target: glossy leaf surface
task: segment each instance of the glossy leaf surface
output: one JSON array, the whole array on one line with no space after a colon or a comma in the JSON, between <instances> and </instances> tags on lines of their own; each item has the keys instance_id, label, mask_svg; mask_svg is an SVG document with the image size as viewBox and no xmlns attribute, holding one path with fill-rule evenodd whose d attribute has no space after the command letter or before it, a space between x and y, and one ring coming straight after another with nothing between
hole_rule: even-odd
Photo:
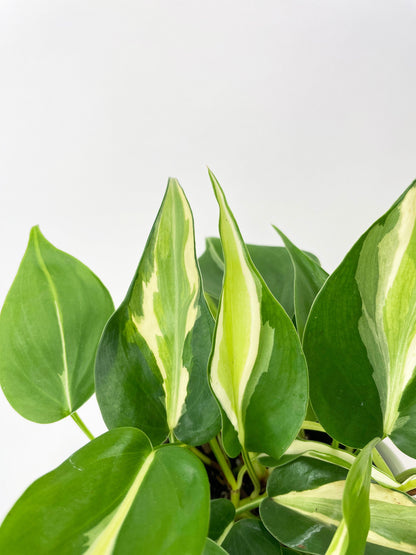
<instances>
[{"instance_id":1,"label":"glossy leaf surface","mask_svg":"<svg viewBox=\"0 0 416 555\"><path fill-rule=\"evenodd\" d=\"M294 306L294 279L293 266L286 248L277 246L266 246L250 244L246 244L249 255L271 292L292 319L295 313ZM199 259L199 263L203 280L204 290L212 300L215 306L218 306L221 293L224 270L224 257L220 239L214 237L206 238L206 249ZM309 258L319 265L318 259L311 253L306 253Z\"/></svg>"},{"instance_id":2,"label":"glossy leaf surface","mask_svg":"<svg viewBox=\"0 0 416 555\"><path fill-rule=\"evenodd\" d=\"M94 393L94 360L98 342L104 326L113 309L111 297L102 283L84 264L56 248L43 236L38 227L32 227L27 248L0 315L0 384L9 402L21 415L30 420L42 423L54 422L68 416L83 404Z\"/></svg>"},{"instance_id":3,"label":"glossy leaf surface","mask_svg":"<svg viewBox=\"0 0 416 555\"><path fill-rule=\"evenodd\" d=\"M326 552L336 531L342 520L342 499L347 471L334 465L315 460L300 458L293 462L275 469L269 479L267 492L270 497L263 501L260 507L260 515L265 526L279 541L292 548L307 553L322 554ZM371 522L365 551L366 555L388 555L408 553L416 553L416 502L405 494L390 490L376 484L370 484L370 504Z\"/></svg>"},{"instance_id":4,"label":"glossy leaf surface","mask_svg":"<svg viewBox=\"0 0 416 555\"><path fill-rule=\"evenodd\" d=\"M235 507L229 499L221 498L211 500L210 505L210 517L208 537L216 541L219 538L229 524L234 520L235 514Z\"/></svg>"},{"instance_id":5,"label":"glossy leaf surface","mask_svg":"<svg viewBox=\"0 0 416 555\"><path fill-rule=\"evenodd\" d=\"M152 553L201 555L206 538L209 515L209 485L203 466L197 458L186 450L177 446L167 445L154 450L145 434L135 428L119 428L100 436L75 453L59 467L32 484L12 508L0 529L0 552L16 555L32 553L39 555L57 553L64 555L100 555L142 553Z\"/></svg>"},{"instance_id":6,"label":"glossy leaf surface","mask_svg":"<svg viewBox=\"0 0 416 555\"><path fill-rule=\"evenodd\" d=\"M305 326L311 307L316 296L322 287L328 276L327 272L321 267L319 263L293 244L277 227L273 226L282 239L290 256L293 267L294 275L294 307L297 330L302 339Z\"/></svg>"},{"instance_id":7,"label":"glossy leaf surface","mask_svg":"<svg viewBox=\"0 0 416 555\"><path fill-rule=\"evenodd\" d=\"M196 259L192 213L184 194L176 180L171 179L136 273L126 297L106 327L98 351L96 365L96 380L97 396L107 427L133 425L138 427L147 433L154 443L162 442L170 430L179 439L189 444L198 445L210 440L218 431L220 426L219 410L208 384L207 366L214 323L203 297L201 281Z\"/></svg>"},{"instance_id":8,"label":"glossy leaf surface","mask_svg":"<svg viewBox=\"0 0 416 555\"><path fill-rule=\"evenodd\" d=\"M273 296L253 264L220 186L214 176L210 175L220 209L220 234L224 252L225 264L224 282L216 324L214 344L210 362L210 376L212 388L238 438L240 444L246 451L263 452L280 457L296 435L304 418L308 398L307 371L298 336L291 320ZM223 437L225 450L230 453L228 437L224 433Z\"/></svg>"},{"instance_id":9,"label":"glossy leaf surface","mask_svg":"<svg viewBox=\"0 0 416 555\"><path fill-rule=\"evenodd\" d=\"M276 540L266 529L258 519L243 519L238 521L234 524L221 545L223 546L230 555L253 555L257 554L268 555L282 555L280 544Z\"/></svg>"},{"instance_id":10,"label":"glossy leaf surface","mask_svg":"<svg viewBox=\"0 0 416 555\"><path fill-rule=\"evenodd\" d=\"M389 436L407 455L416 456L416 386L415 373L416 351L416 182L399 199L357 242L334 273L329 277L314 303L305 331L304 346L310 372L312 404L321 422L330 435L346 445L362 447L375 437Z\"/></svg>"}]
</instances>

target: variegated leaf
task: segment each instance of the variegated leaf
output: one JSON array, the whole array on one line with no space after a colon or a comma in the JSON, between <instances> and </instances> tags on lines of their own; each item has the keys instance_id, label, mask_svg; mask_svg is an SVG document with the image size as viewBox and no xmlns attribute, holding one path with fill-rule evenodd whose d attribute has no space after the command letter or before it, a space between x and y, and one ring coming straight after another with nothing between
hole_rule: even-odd
<instances>
[{"instance_id":1,"label":"variegated leaf","mask_svg":"<svg viewBox=\"0 0 416 555\"><path fill-rule=\"evenodd\" d=\"M314 303L305 331L304 342L310 373L312 402L319 419L330 435L346 445L361 447L373 438L390 436L405 453L416 456L416 244L416 181L405 192L387 213L383 216L359 239L338 268L328 279Z\"/></svg>"},{"instance_id":2,"label":"variegated leaf","mask_svg":"<svg viewBox=\"0 0 416 555\"><path fill-rule=\"evenodd\" d=\"M231 425L244 451L265 452L273 456L280 457L294 438L299 429L305 414L308 396L306 365L297 334L290 319L271 293L252 262L221 188L214 176L209 173L220 208L220 233L225 262L224 282L216 325L214 343L210 364L210 376L212 388L225 413L225 429ZM233 451L229 434L224 434L224 446L229 453Z\"/></svg>"},{"instance_id":3,"label":"variegated leaf","mask_svg":"<svg viewBox=\"0 0 416 555\"><path fill-rule=\"evenodd\" d=\"M280 541L290 547L306 553L321 554L325 553L342 519L342 501L347 471L331 464L315 460L302 458L274 470L268 481L268 498L263 501L260 510L262 520L268 530ZM376 484L370 484L370 529L365 550L365 555L397 555L405 553L416 554L416 502L406 494L390 490Z\"/></svg>"},{"instance_id":4,"label":"variegated leaf","mask_svg":"<svg viewBox=\"0 0 416 555\"><path fill-rule=\"evenodd\" d=\"M134 428L119 428L110 431L87 444L54 470L34 482L16 503L0 528L0 553L7 555L52 555L129 555L133 553L153 554L177 554L200 555L204 546L208 528L209 510L209 483L202 464L190 451L174 445L164 445L154 450L144 433Z\"/></svg>"},{"instance_id":5,"label":"variegated leaf","mask_svg":"<svg viewBox=\"0 0 416 555\"><path fill-rule=\"evenodd\" d=\"M279 460L275 460L267 456L260 455L259 462L268 467L275 467L284 465L300 457L312 458L333 464L349 470L356 459L356 456L342 449L338 449L327 444L315 441L296 440L296 439L285 452L285 453ZM400 489L405 492L405 485L373 466L371 470L371 478L381 485L393 489ZM413 472L410 476L413 477Z\"/></svg>"},{"instance_id":6,"label":"variegated leaf","mask_svg":"<svg viewBox=\"0 0 416 555\"><path fill-rule=\"evenodd\" d=\"M321 267L319 263L298 248L275 226L273 226L282 239L290 256L293 267L294 275L294 305L296 325L300 338L302 339L306 322L313 302L317 294L322 287L328 276L327 272Z\"/></svg>"},{"instance_id":7,"label":"variegated leaf","mask_svg":"<svg viewBox=\"0 0 416 555\"><path fill-rule=\"evenodd\" d=\"M372 460L372 451L380 440L376 438L369 443L359 454L356 458L349 472L345 483L342 501L342 519L327 551L325 555L363 555L365 550L367 536L370 526L370 507L369 500Z\"/></svg>"},{"instance_id":8,"label":"variegated leaf","mask_svg":"<svg viewBox=\"0 0 416 555\"><path fill-rule=\"evenodd\" d=\"M207 367L214 323L204 300L195 251L193 220L191 210L183 192L176 180L171 179L135 276L125 299L106 327L98 350L96 366L96 380L97 396L105 421L109 427L132 425L143 429L155 443L162 442L169 432L188 444L201 444L209 440L219 431L220 417L218 407L208 385Z\"/></svg>"},{"instance_id":9,"label":"variegated leaf","mask_svg":"<svg viewBox=\"0 0 416 555\"><path fill-rule=\"evenodd\" d=\"M294 275L293 266L287 248L278 246L267 246L251 244L246 244L249 255L273 295L283 307L292 320L295 314L294 301ZM204 291L216 313L221 293L224 270L224 257L220 239L214 237L206 238L206 250L199 259L199 263L203 280ZM301 252L315 264L319 266L319 261L313 253Z\"/></svg>"}]
</instances>

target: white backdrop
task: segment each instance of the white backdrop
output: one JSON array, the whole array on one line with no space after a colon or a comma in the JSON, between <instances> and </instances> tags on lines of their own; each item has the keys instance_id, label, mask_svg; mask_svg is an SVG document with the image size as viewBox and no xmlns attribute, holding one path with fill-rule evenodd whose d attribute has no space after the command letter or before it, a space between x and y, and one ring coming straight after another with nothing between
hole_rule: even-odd
<instances>
[{"instance_id":1,"label":"white backdrop","mask_svg":"<svg viewBox=\"0 0 416 555\"><path fill-rule=\"evenodd\" d=\"M416 176L416 3L412 0L210 0L151 0L0 0L0 303L4 300L26 246L30 226L37 224L52 243L82 260L101 277L118 305L129 285L170 175L180 178L195 215L198 252L202 252L205 236L217 234L217 210L205 167L209 165L220 180L246 240L266 244L281 244L270 224L275 223L299 246L317 253L328 272L334 269L361 233L387 209ZM29 483L58 464L87 441L70 419L49 426L29 423L13 411L2 394L0 398L0 519ZM93 398L80 412L96 435L105 430Z\"/></svg>"}]
</instances>

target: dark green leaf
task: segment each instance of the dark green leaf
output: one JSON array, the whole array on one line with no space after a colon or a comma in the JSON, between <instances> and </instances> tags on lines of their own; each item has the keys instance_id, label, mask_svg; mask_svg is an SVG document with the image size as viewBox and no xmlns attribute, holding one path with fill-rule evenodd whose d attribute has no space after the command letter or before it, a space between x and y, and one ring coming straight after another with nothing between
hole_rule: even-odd
<instances>
[{"instance_id":1,"label":"dark green leaf","mask_svg":"<svg viewBox=\"0 0 416 555\"><path fill-rule=\"evenodd\" d=\"M231 501L227 499L220 498L211 500L210 505L210 519L208 536L213 540L217 540L221 535L225 529L233 520L235 516L235 509Z\"/></svg>"},{"instance_id":2,"label":"dark green leaf","mask_svg":"<svg viewBox=\"0 0 416 555\"><path fill-rule=\"evenodd\" d=\"M255 519L244 519L235 523L221 545L227 550L230 555L282 555L281 547L274 537L270 534L259 520Z\"/></svg>"}]
</instances>

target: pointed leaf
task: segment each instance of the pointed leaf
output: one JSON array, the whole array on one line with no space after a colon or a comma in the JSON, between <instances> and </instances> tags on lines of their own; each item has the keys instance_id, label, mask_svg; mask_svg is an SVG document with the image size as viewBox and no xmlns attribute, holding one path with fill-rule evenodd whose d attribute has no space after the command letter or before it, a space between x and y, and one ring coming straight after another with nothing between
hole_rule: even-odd
<instances>
[{"instance_id":1,"label":"pointed leaf","mask_svg":"<svg viewBox=\"0 0 416 555\"><path fill-rule=\"evenodd\" d=\"M222 191L214 176L210 175L220 209L220 233L224 252L225 264L224 283L216 325L214 345L210 363L211 385L244 450L258 452L265 452L273 456L280 457L296 435L304 418L308 396L306 365L296 331L290 319L271 293L252 262ZM224 434L224 447L229 452L227 438Z\"/></svg>"},{"instance_id":2,"label":"pointed leaf","mask_svg":"<svg viewBox=\"0 0 416 555\"><path fill-rule=\"evenodd\" d=\"M282 239L289 254L292 262L294 273L294 304L296 323L297 328L300 338L302 339L306 322L313 302L317 294L322 287L328 276L327 272L317 262L295 246L277 227L273 226Z\"/></svg>"},{"instance_id":3,"label":"pointed leaf","mask_svg":"<svg viewBox=\"0 0 416 555\"><path fill-rule=\"evenodd\" d=\"M416 346L416 181L381 218L359 239L338 268L328 279L315 301L305 330L304 345L310 371L312 403L319 419L330 435L346 445L362 447L375 437L390 436L400 448L410 456L416 456L416 382L415 378Z\"/></svg>"},{"instance_id":4,"label":"pointed leaf","mask_svg":"<svg viewBox=\"0 0 416 555\"><path fill-rule=\"evenodd\" d=\"M230 555L252 555L256 554L269 555L282 555L281 546L272 535L271 535L260 521L256 519L243 519L235 523L221 545L225 548Z\"/></svg>"},{"instance_id":5,"label":"pointed leaf","mask_svg":"<svg viewBox=\"0 0 416 555\"><path fill-rule=\"evenodd\" d=\"M110 427L132 425L144 430L155 443L162 442L170 430L177 438L189 444L198 445L210 440L218 431L220 426L219 410L208 384L207 366L214 323L204 300L195 252L193 220L191 210L183 192L176 180L171 179L138 268L126 297L106 327L98 351L96 365L96 379L97 397L106 424Z\"/></svg>"},{"instance_id":6,"label":"pointed leaf","mask_svg":"<svg viewBox=\"0 0 416 555\"><path fill-rule=\"evenodd\" d=\"M94 380L93 365L98 342L106 321L113 310L113 304L109 293L97 277L81 262L54 247L42 234L38 227L32 227L29 243L0 315L0 384L9 402L21 415L30 420L42 423L54 422L69 415L82 405L94 392Z\"/></svg>"},{"instance_id":7,"label":"pointed leaf","mask_svg":"<svg viewBox=\"0 0 416 555\"><path fill-rule=\"evenodd\" d=\"M247 249L254 264L272 293L285 310L291 319L294 317L294 280L293 267L287 250L283 247L267 246L246 244ZM206 250L199 259L199 263L203 280L204 290L214 304L218 306L221 293L224 270L224 257L220 238L211 237L206 239ZM312 253L304 253L310 258L319 265L318 259Z\"/></svg>"},{"instance_id":8,"label":"pointed leaf","mask_svg":"<svg viewBox=\"0 0 416 555\"><path fill-rule=\"evenodd\" d=\"M132 553L201 554L208 529L209 507L209 485L203 466L197 458L185 449L170 444L154 450L144 433L134 428L119 428L106 433L79 450L60 466L31 485L13 507L0 528L0 552L16 555L32 553L39 555L55 553L62 555L128 555Z\"/></svg>"},{"instance_id":9,"label":"pointed leaf","mask_svg":"<svg viewBox=\"0 0 416 555\"><path fill-rule=\"evenodd\" d=\"M326 552L336 531L342 520L342 501L347 471L334 465L317 460L300 458L293 462L275 469L269 479L267 489L269 497L264 500L260 507L260 515L266 527L279 541L292 548L307 553L322 554ZM408 553L416 553L416 502L406 494L390 490L376 484L370 484L370 508L371 518L365 553L369 555L388 555Z\"/></svg>"},{"instance_id":10,"label":"pointed leaf","mask_svg":"<svg viewBox=\"0 0 416 555\"><path fill-rule=\"evenodd\" d=\"M370 483L372 463L372 452L376 445L380 440L377 438L367 445L359 454L356 458L347 476L343 494L342 504L343 518L331 543L327 551L327 555L360 555L364 554L366 544L366 540L370 525L370 508L369 501Z\"/></svg>"}]
</instances>

